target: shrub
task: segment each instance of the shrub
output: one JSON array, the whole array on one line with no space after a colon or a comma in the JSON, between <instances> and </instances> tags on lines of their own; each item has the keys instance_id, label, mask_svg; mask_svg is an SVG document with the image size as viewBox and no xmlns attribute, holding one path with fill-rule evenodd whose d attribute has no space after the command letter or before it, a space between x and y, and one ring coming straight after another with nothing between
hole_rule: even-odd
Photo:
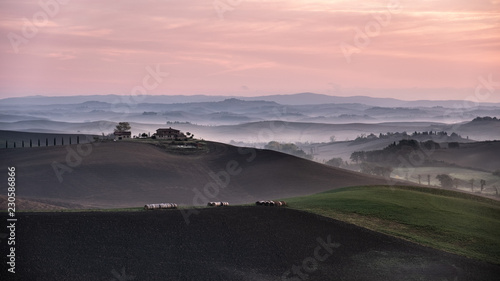
<instances>
[{"instance_id":1,"label":"shrub","mask_svg":"<svg viewBox=\"0 0 500 281\"><path fill-rule=\"evenodd\" d=\"M335 167L341 167L343 163L343 162L342 158L333 158L329 160L325 163L328 165Z\"/></svg>"},{"instance_id":2,"label":"shrub","mask_svg":"<svg viewBox=\"0 0 500 281\"><path fill-rule=\"evenodd\" d=\"M453 179L448 175L444 174L441 174L436 176L436 177L440 182L442 187L445 188L452 188L453 186Z\"/></svg>"}]
</instances>

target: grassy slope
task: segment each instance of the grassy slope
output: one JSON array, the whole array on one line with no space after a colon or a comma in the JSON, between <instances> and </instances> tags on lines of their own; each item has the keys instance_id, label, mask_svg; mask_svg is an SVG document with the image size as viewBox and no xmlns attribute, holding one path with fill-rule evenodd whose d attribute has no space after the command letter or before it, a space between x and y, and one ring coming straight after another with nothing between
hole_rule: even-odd
<instances>
[{"instance_id":1,"label":"grassy slope","mask_svg":"<svg viewBox=\"0 0 500 281\"><path fill-rule=\"evenodd\" d=\"M309 196L286 199L290 207L353 223L357 225L450 252L495 263L500 265L500 203L484 198L445 190L411 187L399 187L378 186L374 187L354 187L325 192Z\"/></svg>"}]
</instances>

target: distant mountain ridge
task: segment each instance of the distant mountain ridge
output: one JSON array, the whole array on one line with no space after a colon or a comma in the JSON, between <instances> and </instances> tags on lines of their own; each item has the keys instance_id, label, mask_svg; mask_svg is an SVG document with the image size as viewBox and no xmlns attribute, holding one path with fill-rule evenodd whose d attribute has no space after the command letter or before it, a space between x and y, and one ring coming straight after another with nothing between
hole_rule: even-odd
<instances>
[{"instance_id":1,"label":"distant mountain ridge","mask_svg":"<svg viewBox=\"0 0 500 281\"><path fill-rule=\"evenodd\" d=\"M312 93L296 93L298 94L278 95L272 95L252 97L226 96L190 95L153 95L137 96L115 95L90 95L68 96L36 96L20 97L0 99L0 105L43 105L66 104L78 104L88 102L102 102L115 104L120 103L130 103L134 104L145 103L162 103L167 104L188 103L211 102L218 102L233 99L247 101L262 101L275 102L284 105L312 105L329 103L342 104L362 104L370 106L397 107L433 107L438 106L454 108L459 107L473 107L474 104L464 102L463 100L425 100L407 101L391 98L378 98L366 96L351 96L347 97L339 96L334 96ZM500 103L480 103L477 105L490 106L500 106Z\"/></svg>"}]
</instances>

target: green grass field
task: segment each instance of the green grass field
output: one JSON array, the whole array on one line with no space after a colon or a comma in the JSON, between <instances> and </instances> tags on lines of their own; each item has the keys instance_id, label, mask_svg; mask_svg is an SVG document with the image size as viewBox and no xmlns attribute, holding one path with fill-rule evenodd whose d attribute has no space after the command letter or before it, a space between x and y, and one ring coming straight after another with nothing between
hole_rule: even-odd
<instances>
[{"instance_id":1,"label":"green grass field","mask_svg":"<svg viewBox=\"0 0 500 281\"><path fill-rule=\"evenodd\" d=\"M424 245L473 258L500 264L500 202L472 195L447 190L415 187L399 187L377 186L375 187L350 187L303 197L285 199L291 208L302 210L341 220L384 233L402 238Z\"/></svg>"}]
</instances>

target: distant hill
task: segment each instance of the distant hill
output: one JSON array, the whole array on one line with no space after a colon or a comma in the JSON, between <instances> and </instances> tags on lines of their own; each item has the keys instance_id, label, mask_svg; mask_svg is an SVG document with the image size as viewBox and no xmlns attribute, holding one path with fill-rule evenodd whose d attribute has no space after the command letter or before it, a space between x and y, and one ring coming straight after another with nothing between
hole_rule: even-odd
<instances>
[{"instance_id":1,"label":"distant hill","mask_svg":"<svg viewBox=\"0 0 500 281\"><path fill-rule=\"evenodd\" d=\"M188 122L205 126L238 125L246 123L275 120L306 123L331 124L402 122L458 123L469 121L479 116L489 116L500 117L500 105L485 104L464 108L458 101L428 101L428 103L376 98L362 96L340 97L307 93L300 94L253 97L195 96L148 96L138 97L106 95L102 96L50 97L29 97L4 99L0 100L0 129L9 130L24 130L60 132L68 132L61 123L55 128L43 128L45 121L75 123L109 121L120 122L125 120L137 123L164 124L168 122ZM27 123L38 121L31 126Z\"/></svg>"},{"instance_id":2,"label":"distant hill","mask_svg":"<svg viewBox=\"0 0 500 281\"><path fill-rule=\"evenodd\" d=\"M453 130L458 133L464 136L470 136L471 138L475 138L475 136L482 136L481 139L484 140L500 140L500 121L495 117L478 117L473 120L469 122L465 122L457 124L452 125L438 126L444 130Z\"/></svg>"},{"instance_id":3,"label":"distant hill","mask_svg":"<svg viewBox=\"0 0 500 281\"><path fill-rule=\"evenodd\" d=\"M479 142L460 144L458 148L452 149L437 149L429 156L434 160L455 164L463 167L474 168L484 170L491 172L498 170L500 170L500 141L489 141L485 142Z\"/></svg>"},{"instance_id":4,"label":"distant hill","mask_svg":"<svg viewBox=\"0 0 500 281\"><path fill-rule=\"evenodd\" d=\"M229 201L231 203L249 203L257 200L305 195L346 186L387 184L389 180L334 168L274 151L245 149L223 144L207 142L208 152L191 155L181 155L169 153L161 148L148 144L128 142L95 143L90 147L78 148L77 145L18 149L4 149L0 151L2 167L15 166L18 174L17 185L21 187L16 193L20 199L48 200L53 204L60 202L62 206L68 203L83 205L87 207L128 207L141 206L147 203L173 202L188 205L204 205L209 200ZM59 180L55 169L60 174ZM212 198L208 194L217 195Z\"/></svg>"},{"instance_id":5,"label":"distant hill","mask_svg":"<svg viewBox=\"0 0 500 281\"><path fill-rule=\"evenodd\" d=\"M356 103L368 105L373 106L400 106L405 104L407 102L399 100L390 98L374 98L366 96L354 96L348 97L332 96L320 94L310 93L297 93L299 94L279 95L274 95L264 96L253 98L243 98L249 100L257 99L277 102L277 103L289 105L304 105L332 103Z\"/></svg>"},{"instance_id":6,"label":"distant hill","mask_svg":"<svg viewBox=\"0 0 500 281\"><path fill-rule=\"evenodd\" d=\"M347 96L339 96L311 93L302 93L282 95L270 95L254 97L228 96L188 95L147 95L140 97L135 97L115 95L91 95L69 96L34 96L10 98L0 99L0 105L14 105L18 104L31 105L72 104L76 104L91 101L110 103L132 103L136 104L141 103L166 103L164 104L181 103L216 102L234 98L249 101L269 101L279 103L285 105L303 105L333 103L354 103L372 106L393 107L433 107L438 106L454 108L458 105L461 107L464 106L463 100L440 100L442 101L427 100L405 101L392 98L378 98L370 97L370 92L362 91L358 94ZM480 105L485 105L500 106L500 103L480 103ZM418 89L415 89L416 96L418 96Z\"/></svg>"},{"instance_id":7,"label":"distant hill","mask_svg":"<svg viewBox=\"0 0 500 281\"><path fill-rule=\"evenodd\" d=\"M240 124L217 125L206 126L185 122L150 122L146 120L139 122L130 122L133 136L142 133L152 133L160 127L170 126L185 132L190 132L195 134L197 138L202 138L221 142L230 143L232 140L249 144L258 143L266 143L270 141L291 142L305 142L320 143L329 142L331 136L335 136L337 141L353 140L362 135L376 134L392 132L408 132L445 131L450 134L454 132L465 138L469 137L472 140L486 140L499 139L498 131L491 129L499 126L500 122L491 126L476 126L466 123L448 124L433 122L389 122L372 124L368 123L351 123L333 124L310 122L270 121L246 122L245 116L228 113L220 112L215 114L207 114L205 118L221 120L234 118L240 120ZM112 133L117 122L107 121L75 122L64 122L45 120L31 120L33 121L5 122L0 122L0 130L11 131L22 131L27 132L87 134L99 135ZM182 112L172 112L171 115L165 115L171 120L178 120L186 114ZM140 115L146 118L150 115ZM121 121L130 119L117 119Z\"/></svg>"},{"instance_id":8,"label":"distant hill","mask_svg":"<svg viewBox=\"0 0 500 281\"><path fill-rule=\"evenodd\" d=\"M424 142L419 142L418 139L409 139L397 141L382 149L364 150L359 148L367 149L378 144L383 144L382 140L353 146L349 151L353 149L359 149L357 154L361 153L360 161L365 161L382 165L397 167L404 163L410 163L411 159L416 163L414 167L459 167L490 172L500 170L500 141L468 142L467 143L451 141L445 142L435 142L431 140ZM343 155L346 161L348 155ZM420 157L422 158L410 158L412 157Z\"/></svg>"},{"instance_id":9,"label":"distant hill","mask_svg":"<svg viewBox=\"0 0 500 281\"><path fill-rule=\"evenodd\" d=\"M358 138L351 141L338 141L326 143L303 143L298 146L305 151L312 151L315 160L322 161L326 161L331 159L340 157L345 161L349 160L352 153L356 151L367 151L380 150L395 142L399 142L403 139L414 139L420 142L424 142L430 140L440 143L457 142L465 143L474 142L457 136L424 135L423 134L413 135L415 134L404 135L401 133L394 133L389 136L385 133L382 138L373 135L369 135L363 138Z\"/></svg>"},{"instance_id":10,"label":"distant hill","mask_svg":"<svg viewBox=\"0 0 500 281\"><path fill-rule=\"evenodd\" d=\"M0 114L0 122L13 122L29 120L43 120L47 118L42 118L25 115L16 115L4 114Z\"/></svg>"},{"instance_id":11,"label":"distant hill","mask_svg":"<svg viewBox=\"0 0 500 281\"><path fill-rule=\"evenodd\" d=\"M217 96L193 95L194 96L174 95L144 96L142 97L131 99L130 96L112 95L81 95L77 96L32 96L0 99L0 105L11 105L15 104L36 105L67 104L72 104L83 103L89 101L93 101L109 103L126 103L127 101L131 101L135 103L147 102L154 103L174 103L197 102L207 102L220 101L229 97Z\"/></svg>"},{"instance_id":12,"label":"distant hill","mask_svg":"<svg viewBox=\"0 0 500 281\"><path fill-rule=\"evenodd\" d=\"M331 136L335 136L338 141L343 141L347 139L352 140L364 134L368 135L371 133L377 134L391 132L401 132L406 131L410 133L416 131L420 132L425 131L429 131L432 126L445 126L447 125L433 122L398 122L371 124L363 123L331 124L303 122L269 121L263 121L261 122L253 122L236 125L208 126L199 126L192 124L182 124L177 126L184 131L196 132L201 137L228 143L232 140L242 141L248 143L266 143L273 140L283 142L311 142L316 143L325 142L329 142Z\"/></svg>"}]
</instances>

